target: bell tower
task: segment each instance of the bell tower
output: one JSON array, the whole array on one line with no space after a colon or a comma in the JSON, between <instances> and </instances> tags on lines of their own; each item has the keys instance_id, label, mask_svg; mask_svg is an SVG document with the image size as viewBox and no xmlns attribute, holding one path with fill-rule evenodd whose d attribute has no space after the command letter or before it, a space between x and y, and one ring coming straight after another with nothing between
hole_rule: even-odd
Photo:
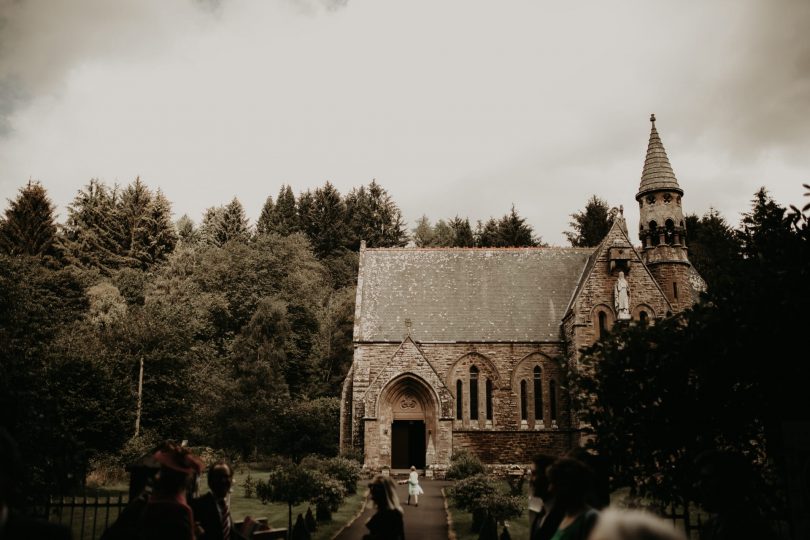
<instances>
[{"instance_id":1,"label":"bell tower","mask_svg":"<svg viewBox=\"0 0 810 540\"><path fill-rule=\"evenodd\" d=\"M688 259L686 243L686 231L682 207L683 192L678 183L655 125L655 114L650 117L652 127L639 189L635 197L639 204L640 212L639 236L642 243L644 261L676 312L682 311L693 304L689 278L691 265Z\"/></svg>"}]
</instances>

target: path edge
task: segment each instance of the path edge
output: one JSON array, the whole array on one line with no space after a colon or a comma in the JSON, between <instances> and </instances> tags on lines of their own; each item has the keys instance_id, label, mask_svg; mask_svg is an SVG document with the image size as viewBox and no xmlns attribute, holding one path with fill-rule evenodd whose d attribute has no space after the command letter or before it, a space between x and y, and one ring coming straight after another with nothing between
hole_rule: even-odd
<instances>
[{"instance_id":1,"label":"path edge","mask_svg":"<svg viewBox=\"0 0 810 540\"><path fill-rule=\"evenodd\" d=\"M442 488L441 491L443 497L444 503L444 507L446 515L446 520L448 528L448 540L458 540L454 529L452 517L448 504L447 497L445 492L445 488Z\"/></svg>"},{"instance_id":2,"label":"path edge","mask_svg":"<svg viewBox=\"0 0 810 540\"><path fill-rule=\"evenodd\" d=\"M334 540L347 529L352 526L355 521L362 515L366 508L367 501L368 500L364 498L359 510L354 516L351 520L350 520L333 535L330 538L330 540Z\"/></svg>"}]
</instances>

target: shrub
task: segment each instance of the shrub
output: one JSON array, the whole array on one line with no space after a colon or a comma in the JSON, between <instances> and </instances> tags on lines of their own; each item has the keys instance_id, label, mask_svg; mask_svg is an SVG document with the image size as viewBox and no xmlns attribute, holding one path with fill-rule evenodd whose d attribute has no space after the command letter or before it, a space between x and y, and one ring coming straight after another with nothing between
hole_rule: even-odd
<instances>
[{"instance_id":1,"label":"shrub","mask_svg":"<svg viewBox=\"0 0 810 540\"><path fill-rule=\"evenodd\" d=\"M253 479L249 472L243 483L244 495L245 498L251 498L255 495L256 489L256 480Z\"/></svg>"},{"instance_id":2,"label":"shrub","mask_svg":"<svg viewBox=\"0 0 810 540\"><path fill-rule=\"evenodd\" d=\"M464 479L479 474L484 474L486 470L482 462L474 455L468 451L464 450L452 454L451 463L446 476L449 479Z\"/></svg>"},{"instance_id":3,"label":"shrub","mask_svg":"<svg viewBox=\"0 0 810 540\"><path fill-rule=\"evenodd\" d=\"M448 496L456 507L464 511L473 512L480 507L478 501L483 497L489 495L495 495L498 491L497 486L493 480L483 474L478 474L458 481L455 485L448 489Z\"/></svg>"},{"instance_id":4,"label":"shrub","mask_svg":"<svg viewBox=\"0 0 810 540\"><path fill-rule=\"evenodd\" d=\"M330 521L332 513L338 510L345 496L346 492L341 482L327 475L321 473L317 473L313 476L314 480L314 495L310 500L316 505L316 516L319 521Z\"/></svg>"},{"instance_id":5,"label":"shrub","mask_svg":"<svg viewBox=\"0 0 810 540\"><path fill-rule=\"evenodd\" d=\"M347 494L356 494L357 484L360 478L361 470L360 464L356 461L344 458L337 457L327 460L327 474L340 482L343 486Z\"/></svg>"},{"instance_id":6,"label":"shrub","mask_svg":"<svg viewBox=\"0 0 810 540\"><path fill-rule=\"evenodd\" d=\"M524 507L524 498L497 492L482 496L477 501L478 507L485 512L499 523L503 523L508 520L516 518L522 515Z\"/></svg>"},{"instance_id":7,"label":"shrub","mask_svg":"<svg viewBox=\"0 0 810 540\"><path fill-rule=\"evenodd\" d=\"M345 458L337 457L324 459L316 456L308 456L302 460L301 464L304 468L317 471L323 474L333 478L341 483L347 495L356 493L356 487L361 475L361 468L359 463Z\"/></svg>"}]
</instances>

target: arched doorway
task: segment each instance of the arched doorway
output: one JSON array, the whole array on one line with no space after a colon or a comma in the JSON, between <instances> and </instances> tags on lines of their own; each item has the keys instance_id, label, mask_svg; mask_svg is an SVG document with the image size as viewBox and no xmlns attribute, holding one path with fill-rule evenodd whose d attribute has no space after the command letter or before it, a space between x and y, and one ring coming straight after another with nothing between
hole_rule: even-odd
<instances>
[{"instance_id":1,"label":"arched doorway","mask_svg":"<svg viewBox=\"0 0 810 540\"><path fill-rule=\"evenodd\" d=\"M390 382L383 390L380 397L379 420L382 426L389 427L390 439L390 468L395 469L406 469L412 466L423 469L429 460L428 454L435 453L435 448L431 448L433 434L437 431L437 413L436 400L431 390L424 381L414 376L405 375Z\"/></svg>"}]
</instances>

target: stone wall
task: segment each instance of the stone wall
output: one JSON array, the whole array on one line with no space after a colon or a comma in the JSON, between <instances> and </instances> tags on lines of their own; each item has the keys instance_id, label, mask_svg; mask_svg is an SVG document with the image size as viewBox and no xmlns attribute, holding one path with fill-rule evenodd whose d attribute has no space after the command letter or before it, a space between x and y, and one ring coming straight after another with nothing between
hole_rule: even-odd
<instances>
[{"instance_id":1,"label":"stone wall","mask_svg":"<svg viewBox=\"0 0 810 540\"><path fill-rule=\"evenodd\" d=\"M564 454L574 446L578 440L578 431L565 429L563 430L518 431L483 432L479 431L453 431L453 447L454 451L466 449L478 456L484 463L493 464L526 464L531 462L532 456L538 453L544 453L557 456Z\"/></svg>"},{"instance_id":2,"label":"stone wall","mask_svg":"<svg viewBox=\"0 0 810 540\"><path fill-rule=\"evenodd\" d=\"M438 398L438 418L427 423L437 427L433 433L437 463L446 465L453 450L456 432L483 433L485 438L473 440L488 441L502 433L522 432L520 440L532 441L529 447L533 453L539 448L558 453L570 440L569 435L563 436L571 422L569 401L565 386L565 380L558 359L564 352L562 343L517 344L513 343L415 343L407 340L401 344L378 343L356 344L351 385L347 385L347 399L351 396L353 407L344 404L344 410L353 410L351 445L365 452L367 466L377 468L390 464L390 420L378 401L386 399L385 389L396 380L413 377L429 386ZM520 380L525 378L532 392L532 369L536 366L541 368L543 395L543 424L534 418L532 393L527 396L530 417L528 422L520 422ZM469 368L474 365L479 369L479 420L470 419ZM462 420L456 418L456 380L463 380ZM552 423L549 394L551 381L555 381L557 400L557 419ZM486 421L486 382L492 380L492 421Z\"/></svg>"}]
</instances>

